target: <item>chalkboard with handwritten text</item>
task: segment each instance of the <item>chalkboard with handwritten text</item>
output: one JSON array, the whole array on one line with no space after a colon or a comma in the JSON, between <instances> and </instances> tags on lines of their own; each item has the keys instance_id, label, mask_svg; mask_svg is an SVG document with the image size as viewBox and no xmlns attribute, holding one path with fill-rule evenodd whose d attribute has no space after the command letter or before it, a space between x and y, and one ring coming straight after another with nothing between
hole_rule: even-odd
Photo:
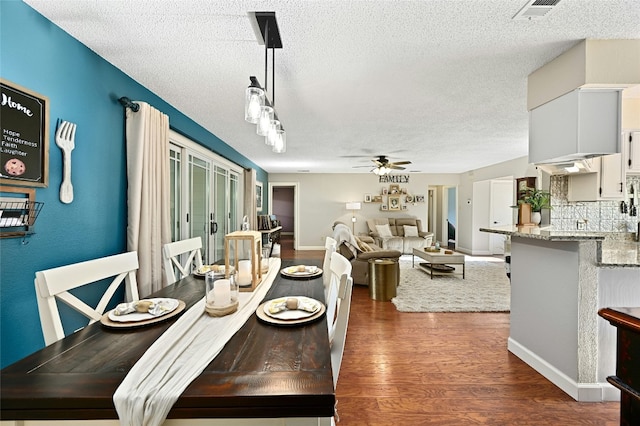
<instances>
[{"instance_id":1,"label":"chalkboard with handwritten text","mask_svg":"<svg viewBox=\"0 0 640 426\"><path fill-rule=\"evenodd\" d=\"M3 79L0 80L0 183L7 184L44 187L48 186L49 122L49 103L48 98Z\"/></svg>"}]
</instances>

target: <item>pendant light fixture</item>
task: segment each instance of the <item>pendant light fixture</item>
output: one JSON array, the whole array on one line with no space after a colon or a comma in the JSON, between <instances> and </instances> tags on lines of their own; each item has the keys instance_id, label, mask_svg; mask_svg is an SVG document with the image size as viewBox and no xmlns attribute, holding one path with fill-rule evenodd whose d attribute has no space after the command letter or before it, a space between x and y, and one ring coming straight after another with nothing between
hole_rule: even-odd
<instances>
[{"instance_id":1,"label":"pendant light fixture","mask_svg":"<svg viewBox=\"0 0 640 426\"><path fill-rule=\"evenodd\" d=\"M272 147L273 152L282 153L286 151L286 134L275 110L275 49L282 48L282 44L275 15L275 12L249 12L248 14L259 44L265 44L265 85L263 89L255 76L250 76L250 86L246 89L245 102L245 121L258 125L255 133L265 137L265 144ZM267 96L268 58L269 48L272 52L272 73L271 102Z\"/></svg>"}]
</instances>

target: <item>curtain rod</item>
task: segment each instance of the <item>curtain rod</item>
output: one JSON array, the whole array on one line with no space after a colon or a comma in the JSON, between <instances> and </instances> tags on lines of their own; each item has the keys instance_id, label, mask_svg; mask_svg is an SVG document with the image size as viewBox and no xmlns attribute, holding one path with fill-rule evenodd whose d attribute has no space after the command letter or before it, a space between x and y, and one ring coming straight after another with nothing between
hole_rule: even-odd
<instances>
[{"instance_id":1,"label":"curtain rod","mask_svg":"<svg viewBox=\"0 0 640 426\"><path fill-rule=\"evenodd\" d=\"M140 107L139 104L132 101L127 97L121 97L118 102L126 108L130 108L133 112L138 112Z\"/></svg>"}]
</instances>

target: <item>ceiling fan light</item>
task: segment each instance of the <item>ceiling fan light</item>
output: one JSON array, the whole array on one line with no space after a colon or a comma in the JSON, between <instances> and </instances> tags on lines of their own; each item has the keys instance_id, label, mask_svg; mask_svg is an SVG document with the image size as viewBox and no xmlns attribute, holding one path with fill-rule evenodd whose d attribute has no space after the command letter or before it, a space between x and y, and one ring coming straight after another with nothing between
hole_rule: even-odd
<instances>
[{"instance_id":1,"label":"ceiling fan light","mask_svg":"<svg viewBox=\"0 0 640 426\"><path fill-rule=\"evenodd\" d=\"M284 153L286 150L286 132L282 129L278 129L276 138L274 142L273 148L273 152L278 153Z\"/></svg>"},{"instance_id":2,"label":"ceiling fan light","mask_svg":"<svg viewBox=\"0 0 640 426\"><path fill-rule=\"evenodd\" d=\"M274 118L274 111L272 107L265 105L260 108L260 112L259 117L257 124L257 134L261 136L267 136L271 123Z\"/></svg>"},{"instance_id":3,"label":"ceiling fan light","mask_svg":"<svg viewBox=\"0 0 640 426\"><path fill-rule=\"evenodd\" d=\"M270 146L274 146L278 135L278 130L281 128L279 120L273 120L270 121L269 129L266 136L265 143Z\"/></svg>"},{"instance_id":4,"label":"ceiling fan light","mask_svg":"<svg viewBox=\"0 0 640 426\"><path fill-rule=\"evenodd\" d=\"M263 90L257 87L250 86L246 89L245 96L245 120L250 123L257 124L260 113L261 108L264 104L265 95Z\"/></svg>"}]
</instances>

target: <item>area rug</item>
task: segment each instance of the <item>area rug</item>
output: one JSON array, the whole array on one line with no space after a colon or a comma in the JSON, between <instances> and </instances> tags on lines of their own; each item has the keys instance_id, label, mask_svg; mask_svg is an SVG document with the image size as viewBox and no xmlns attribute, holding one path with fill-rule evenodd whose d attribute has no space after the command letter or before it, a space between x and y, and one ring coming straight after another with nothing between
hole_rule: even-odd
<instances>
[{"instance_id":1,"label":"area rug","mask_svg":"<svg viewBox=\"0 0 640 426\"><path fill-rule=\"evenodd\" d=\"M506 312L510 311L510 283L505 271L505 266L503 262L482 261L466 260L465 280L461 275L448 275L434 276L433 281L427 272L418 268L417 264L421 259L416 258L416 267L412 269L411 256L403 256L400 260L400 285L397 290L397 296L391 300L398 311L405 312Z\"/></svg>"}]
</instances>

